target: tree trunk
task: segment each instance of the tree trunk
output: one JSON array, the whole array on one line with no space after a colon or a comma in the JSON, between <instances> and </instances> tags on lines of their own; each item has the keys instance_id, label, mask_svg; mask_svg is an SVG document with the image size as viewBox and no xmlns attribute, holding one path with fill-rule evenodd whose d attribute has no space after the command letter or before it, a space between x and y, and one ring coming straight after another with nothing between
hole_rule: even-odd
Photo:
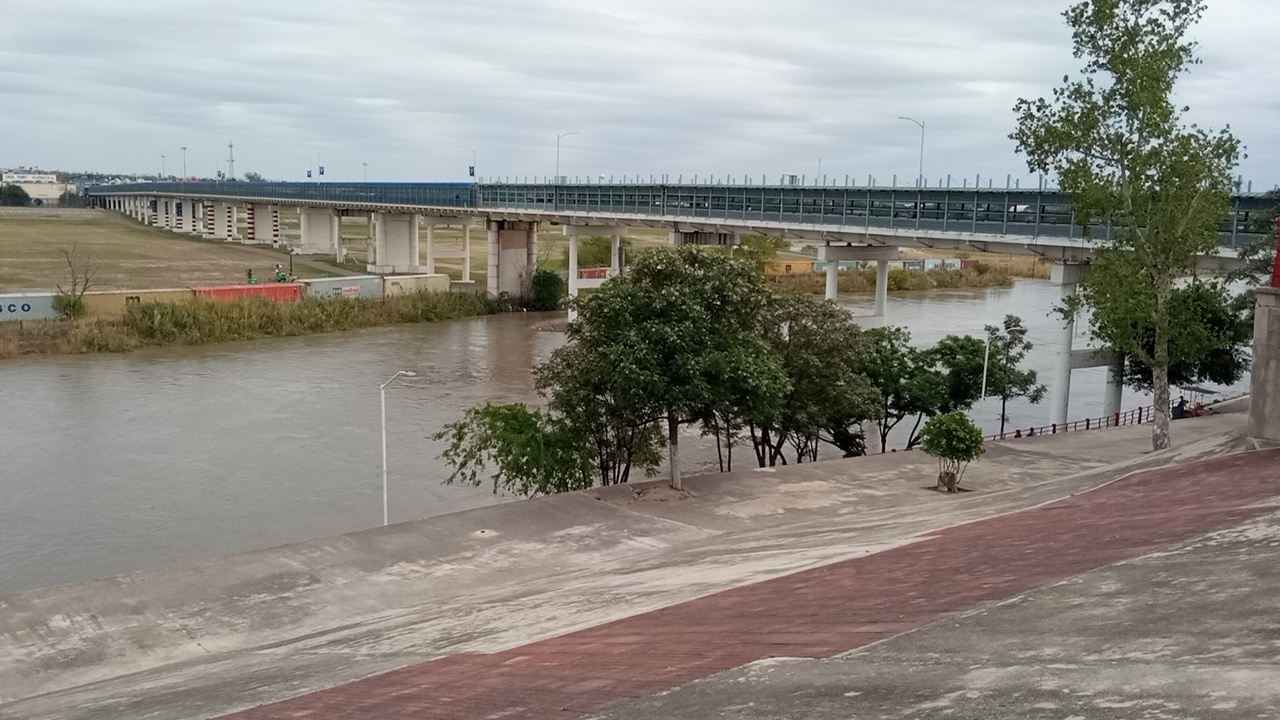
<instances>
[{"instance_id":1,"label":"tree trunk","mask_svg":"<svg viewBox=\"0 0 1280 720\"><path fill-rule=\"evenodd\" d=\"M1000 434L1003 435L1005 431L1007 418L1007 406L1008 396L1002 396L1001 415Z\"/></svg>"},{"instance_id":2,"label":"tree trunk","mask_svg":"<svg viewBox=\"0 0 1280 720\"><path fill-rule=\"evenodd\" d=\"M1168 324L1166 316L1171 289L1157 285L1157 299L1153 362L1152 368L1155 424L1152 436L1153 448L1156 452L1170 447L1170 427L1171 401L1168 374L1169 365Z\"/></svg>"},{"instance_id":3,"label":"tree trunk","mask_svg":"<svg viewBox=\"0 0 1280 720\"><path fill-rule=\"evenodd\" d=\"M678 430L679 424L674 415L668 415L669 447L670 485L674 490L682 490L682 484L680 472L679 461Z\"/></svg>"}]
</instances>

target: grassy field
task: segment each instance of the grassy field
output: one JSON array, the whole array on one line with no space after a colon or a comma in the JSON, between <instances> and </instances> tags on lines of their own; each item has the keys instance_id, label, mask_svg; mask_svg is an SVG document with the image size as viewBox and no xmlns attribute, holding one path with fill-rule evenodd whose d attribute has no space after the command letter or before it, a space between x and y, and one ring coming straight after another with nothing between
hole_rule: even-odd
<instances>
[{"instance_id":1,"label":"grassy field","mask_svg":"<svg viewBox=\"0 0 1280 720\"><path fill-rule=\"evenodd\" d=\"M88 210L71 212L0 214L0 292L51 291L69 278L61 249L75 247L99 266L94 289L105 290L180 287L243 282L247 268L253 268L257 277L265 277L277 262L288 263L287 254L272 249L201 240L142 225L115 213ZM302 277L332 275L337 273L295 263L295 273Z\"/></svg>"}]
</instances>

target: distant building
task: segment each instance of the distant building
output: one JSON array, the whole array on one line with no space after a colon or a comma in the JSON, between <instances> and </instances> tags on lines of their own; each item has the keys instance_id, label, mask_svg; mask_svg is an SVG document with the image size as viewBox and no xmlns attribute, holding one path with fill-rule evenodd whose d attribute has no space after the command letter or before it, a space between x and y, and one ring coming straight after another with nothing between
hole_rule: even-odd
<instances>
[{"instance_id":1,"label":"distant building","mask_svg":"<svg viewBox=\"0 0 1280 720\"><path fill-rule=\"evenodd\" d=\"M63 174L57 173L48 173L25 169L16 171L12 170L0 171L0 185L16 185L23 188L36 204L45 205L56 205L64 193L69 191L74 193L78 191L76 184L72 182L68 182Z\"/></svg>"}]
</instances>

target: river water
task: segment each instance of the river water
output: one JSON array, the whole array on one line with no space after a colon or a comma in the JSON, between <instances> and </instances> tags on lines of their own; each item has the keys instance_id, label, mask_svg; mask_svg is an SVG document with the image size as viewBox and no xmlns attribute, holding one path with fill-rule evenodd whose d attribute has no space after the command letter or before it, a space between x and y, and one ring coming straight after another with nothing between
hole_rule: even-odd
<instances>
[{"instance_id":1,"label":"river water","mask_svg":"<svg viewBox=\"0 0 1280 720\"><path fill-rule=\"evenodd\" d=\"M427 437L476 403L526 401L533 398L531 369L564 340L561 334L534 330L548 315L510 314L444 323L395 327L303 338L263 340L199 348L162 348L121 355L49 357L3 361L0 371L0 594L306 540L379 525L382 511L379 384L399 370L414 370L418 377L396 381L387 391L389 502L392 523L503 502L487 488L444 487L439 445ZM890 296L887 322L910 327L915 344L928 345L948 334L976 334L1010 313L1023 317L1035 346L1027 363L1049 381L1060 325L1047 314L1058 298L1058 289L1044 282L1024 281L1008 289L940 291ZM1105 369L1073 373L1072 417L1100 415ZM1047 423L1048 409L1019 402L1010 407L1012 426ZM712 469L715 451L690 436L689 469ZM870 313L871 297L857 296L841 300L855 315ZM985 413L988 432L999 426L994 403ZM1129 391L1125 408L1146 403Z\"/></svg>"}]
</instances>

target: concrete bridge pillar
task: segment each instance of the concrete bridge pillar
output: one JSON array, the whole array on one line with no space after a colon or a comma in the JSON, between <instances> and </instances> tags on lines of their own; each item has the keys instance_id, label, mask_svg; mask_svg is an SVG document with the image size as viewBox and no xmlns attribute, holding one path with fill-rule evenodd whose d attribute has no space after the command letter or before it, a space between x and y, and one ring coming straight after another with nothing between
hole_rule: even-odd
<instances>
[{"instance_id":1,"label":"concrete bridge pillar","mask_svg":"<svg viewBox=\"0 0 1280 720\"><path fill-rule=\"evenodd\" d=\"M246 225L245 238L246 244L258 244L258 236L256 224L256 209L254 203L246 203L245 208L245 219Z\"/></svg>"},{"instance_id":2,"label":"concrete bridge pillar","mask_svg":"<svg viewBox=\"0 0 1280 720\"><path fill-rule=\"evenodd\" d=\"M898 247L838 245L828 244L818 249L818 259L826 263L826 300L835 301L838 296L839 262L846 261L876 262L876 276L875 301L873 313L870 317L884 319L887 309L888 276L889 262L900 257Z\"/></svg>"},{"instance_id":3,"label":"concrete bridge pillar","mask_svg":"<svg viewBox=\"0 0 1280 720\"><path fill-rule=\"evenodd\" d=\"M148 207L147 224L153 227L159 225L159 199L157 198L153 197L148 199Z\"/></svg>"},{"instance_id":4,"label":"concrete bridge pillar","mask_svg":"<svg viewBox=\"0 0 1280 720\"><path fill-rule=\"evenodd\" d=\"M1251 373L1251 389L1249 427L1248 431L1249 437L1272 442L1280 442L1280 287L1258 287L1256 300L1253 353Z\"/></svg>"},{"instance_id":5,"label":"concrete bridge pillar","mask_svg":"<svg viewBox=\"0 0 1280 720\"><path fill-rule=\"evenodd\" d=\"M213 239L216 237L215 216L215 204L210 201L203 201L201 208L201 215L203 223L203 234L206 239Z\"/></svg>"},{"instance_id":6,"label":"concrete bridge pillar","mask_svg":"<svg viewBox=\"0 0 1280 720\"><path fill-rule=\"evenodd\" d=\"M537 234L541 223L534 221L489 221L489 266L487 285L490 295L505 293L515 296L525 296L528 292L533 274L536 270L537 250Z\"/></svg>"},{"instance_id":7,"label":"concrete bridge pillar","mask_svg":"<svg viewBox=\"0 0 1280 720\"><path fill-rule=\"evenodd\" d=\"M594 226L564 225L562 230L569 240L568 294L571 300L578 297L580 289L584 288L584 282L580 277L579 258L579 237L611 237L611 263L609 275L611 276L620 272L619 261L619 250L622 237L627 235L629 228L625 226ZM594 278L586 282L586 287L598 287L604 279ZM575 320L577 316L576 310L569 308L569 321Z\"/></svg>"},{"instance_id":8,"label":"concrete bridge pillar","mask_svg":"<svg viewBox=\"0 0 1280 720\"><path fill-rule=\"evenodd\" d=\"M340 245L340 217L330 208L302 207L299 212L300 226L300 238L296 249L299 254L333 254L336 258Z\"/></svg>"},{"instance_id":9,"label":"concrete bridge pillar","mask_svg":"<svg viewBox=\"0 0 1280 720\"><path fill-rule=\"evenodd\" d=\"M1071 318L1066 320L1060 336L1050 394L1050 423L1062 425L1068 423L1071 374L1073 367L1072 355L1075 330L1075 319ZM1053 266L1051 276L1052 282L1060 287L1061 297L1065 302L1075 296L1079 283L1087 276L1088 266L1083 264L1069 263L1057 263Z\"/></svg>"},{"instance_id":10,"label":"concrete bridge pillar","mask_svg":"<svg viewBox=\"0 0 1280 720\"><path fill-rule=\"evenodd\" d=\"M270 221L271 225L270 232L270 239L273 247L279 247L281 242L280 221L280 208L276 205L271 205L266 207L270 216Z\"/></svg>"},{"instance_id":11,"label":"concrete bridge pillar","mask_svg":"<svg viewBox=\"0 0 1280 720\"><path fill-rule=\"evenodd\" d=\"M412 214L375 213L373 217L374 227L374 256L371 263L367 266L369 271L380 274L409 274L423 272L420 263L419 227L419 215Z\"/></svg>"},{"instance_id":12,"label":"concrete bridge pillar","mask_svg":"<svg viewBox=\"0 0 1280 720\"><path fill-rule=\"evenodd\" d=\"M229 202L219 202L214 210L214 225L213 236L219 240L230 241L237 239L238 224L237 219L237 207L235 203Z\"/></svg>"},{"instance_id":13,"label":"concrete bridge pillar","mask_svg":"<svg viewBox=\"0 0 1280 720\"><path fill-rule=\"evenodd\" d=\"M179 198L174 201L175 218L173 231L176 233L185 233L187 226L187 216L190 212L190 203L184 198Z\"/></svg>"},{"instance_id":14,"label":"concrete bridge pillar","mask_svg":"<svg viewBox=\"0 0 1280 720\"><path fill-rule=\"evenodd\" d=\"M669 243L674 246L687 245L697 245L727 247L737 247L740 243L740 235L732 232L711 232L683 230L677 227L669 232Z\"/></svg>"},{"instance_id":15,"label":"concrete bridge pillar","mask_svg":"<svg viewBox=\"0 0 1280 720\"><path fill-rule=\"evenodd\" d=\"M426 226L426 273L431 274L436 274L436 262L438 255L435 243L435 228L442 226L460 226L463 230L464 239L462 280L470 282L470 258L469 229L472 218L463 216L424 216L420 223Z\"/></svg>"},{"instance_id":16,"label":"concrete bridge pillar","mask_svg":"<svg viewBox=\"0 0 1280 720\"><path fill-rule=\"evenodd\" d=\"M463 263L461 275L461 281L468 283L472 282L471 264L471 223L469 222L463 225Z\"/></svg>"}]
</instances>

